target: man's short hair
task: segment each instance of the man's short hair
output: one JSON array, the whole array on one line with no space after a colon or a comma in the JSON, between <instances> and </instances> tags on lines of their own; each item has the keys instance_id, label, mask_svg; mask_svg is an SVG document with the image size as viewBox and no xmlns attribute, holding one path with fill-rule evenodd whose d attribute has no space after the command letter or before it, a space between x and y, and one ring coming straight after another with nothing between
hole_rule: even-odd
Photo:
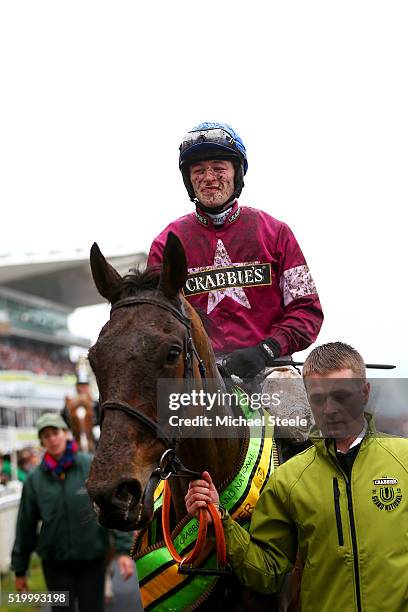
<instances>
[{"instance_id":1,"label":"man's short hair","mask_svg":"<svg viewBox=\"0 0 408 612\"><path fill-rule=\"evenodd\" d=\"M312 350L304 362L302 374L304 378L313 374L321 375L323 376L335 371L346 369L351 369L356 376L360 378L366 378L366 373L365 364L363 359L356 349L345 343L338 341L324 344Z\"/></svg>"}]
</instances>

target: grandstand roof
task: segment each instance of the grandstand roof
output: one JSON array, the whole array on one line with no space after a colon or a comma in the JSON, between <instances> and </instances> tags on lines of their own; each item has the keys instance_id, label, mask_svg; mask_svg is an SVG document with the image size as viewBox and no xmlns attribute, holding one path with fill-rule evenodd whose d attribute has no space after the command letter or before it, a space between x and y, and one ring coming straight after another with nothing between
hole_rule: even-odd
<instances>
[{"instance_id":1,"label":"grandstand roof","mask_svg":"<svg viewBox=\"0 0 408 612\"><path fill-rule=\"evenodd\" d=\"M89 250L81 249L60 251L56 250L45 253L24 253L20 254L0 253L0 286L9 288L29 295L36 296L67 307L71 310L80 307L101 303L105 300L97 292L92 279L89 263ZM106 251L105 255L111 264L122 274L139 265L144 266L146 261L146 254L142 252L135 252L125 248L114 248Z\"/></svg>"}]
</instances>

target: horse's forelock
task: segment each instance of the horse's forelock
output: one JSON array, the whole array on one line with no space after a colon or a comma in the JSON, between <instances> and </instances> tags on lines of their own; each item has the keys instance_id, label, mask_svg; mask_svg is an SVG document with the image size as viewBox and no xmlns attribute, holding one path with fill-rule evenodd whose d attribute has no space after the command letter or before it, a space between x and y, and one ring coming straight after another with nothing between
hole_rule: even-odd
<instances>
[{"instance_id":1,"label":"horse's forelock","mask_svg":"<svg viewBox=\"0 0 408 612\"><path fill-rule=\"evenodd\" d=\"M120 298L128 297L136 294L142 291L154 290L158 288L161 272L161 266L151 266L142 271L138 269L131 269L130 273L124 276L118 288L118 293Z\"/></svg>"}]
</instances>

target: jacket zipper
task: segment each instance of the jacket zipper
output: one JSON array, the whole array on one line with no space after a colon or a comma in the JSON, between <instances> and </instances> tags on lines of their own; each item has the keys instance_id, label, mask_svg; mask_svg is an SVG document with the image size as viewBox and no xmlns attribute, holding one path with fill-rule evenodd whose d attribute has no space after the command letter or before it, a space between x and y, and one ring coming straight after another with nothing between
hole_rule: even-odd
<instances>
[{"instance_id":1,"label":"jacket zipper","mask_svg":"<svg viewBox=\"0 0 408 612\"><path fill-rule=\"evenodd\" d=\"M71 556L72 545L71 544L71 534L69 518L69 514L67 501L66 490L66 486L65 482L66 476L66 472L64 478L61 482L62 486L62 493L64 509L66 514L65 520L66 522L68 536L69 548L69 556Z\"/></svg>"},{"instance_id":2,"label":"jacket zipper","mask_svg":"<svg viewBox=\"0 0 408 612\"><path fill-rule=\"evenodd\" d=\"M333 478L334 505L336 518L337 529L339 546L344 546L344 541L342 524L340 506L339 502L340 494L338 482L338 478Z\"/></svg>"},{"instance_id":3,"label":"jacket zipper","mask_svg":"<svg viewBox=\"0 0 408 612\"><path fill-rule=\"evenodd\" d=\"M351 486L351 473L349 478L335 456L334 461L338 468L341 472L345 480L346 484L347 502L350 526L352 544L353 554L353 561L355 581L357 608L357 612L362 612L361 602L360 579L358 561L358 552L356 532L353 510ZM333 487L335 487L334 480L338 481L337 478L333 478Z\"/></svg>"},{"instance_id":4,"label":"jacket zipper","mask_svg":"<svg viewBox=\"0 0 408 612\"><path fill-rule=\"evenodd\" d=\"M358 563L358 553L357 542L353 509L351 487L350 483L348 479L346 479L346 488L348 504L348 508L350 523L352 544L353 550L354 570L355 576L356 586L357 608L359 612L362 610L361 605L360 582L359 570Z\"/></svg>"}]
</instances>

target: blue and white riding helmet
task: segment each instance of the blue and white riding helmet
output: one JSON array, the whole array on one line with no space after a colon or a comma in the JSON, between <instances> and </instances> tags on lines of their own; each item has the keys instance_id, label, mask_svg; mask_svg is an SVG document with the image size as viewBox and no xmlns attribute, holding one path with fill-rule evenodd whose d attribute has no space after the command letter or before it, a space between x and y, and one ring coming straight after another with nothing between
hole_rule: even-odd
<instances>
[{"instance_id":1,"label":"blue and white riding helmet","mask_svg":"<svg viewBox=\"0 0 408 612\"><path fill-rule=\"evenodd\" d=\"M225 123L209 122L204 122L196 126L185 135L180 146L179 167L181 171L184 183L190 198L194 202L196 202L196 197L189 176L189 164L199 161L215 159L227 159L233 162L235 167L235 188L233 197L238 198L244 185L244 177L248 168L248 164L246 150L242 140L239 135L232 127Z\"/></svg>"}]
</instances>

